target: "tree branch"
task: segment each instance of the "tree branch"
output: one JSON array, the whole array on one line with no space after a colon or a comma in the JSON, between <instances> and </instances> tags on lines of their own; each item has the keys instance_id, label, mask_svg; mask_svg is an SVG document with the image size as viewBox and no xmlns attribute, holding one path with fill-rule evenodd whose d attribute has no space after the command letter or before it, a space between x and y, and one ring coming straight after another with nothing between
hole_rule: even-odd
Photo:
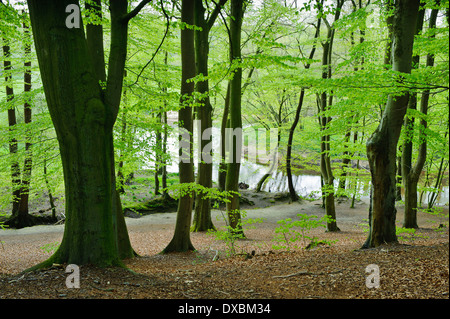
<instances>
[{"instance_id":1,"label":"tree branch","mask_svg":"<svg viewBox=\"0 0 450 319\"><path fill-rule=\"evenodd\" d=\"M136 16L144 6L152 1L153 0L142 0L135 8L123 17L123 19L126 23L127 22Z\"/></svg>"},{"instance_id":2,"label":"tree branch","mask_svg":"<svg viewBox=\"0 0 450 319\"><path fill-rule=\"evenodd\" d=\"M164 8L162 0L161 1L161 7L164 15L167 21L165 32L161 41L155 52L151 58L141 70L138 75L134 83L130 85L126 86L129 87L136 84L138 81L143 72L154 59L156 55L159 51L166 38L169 31L171 18L168 15Z\"/></svg>"},{"instance_id":3,"label":"tree branch","mask_svg":"<svg viewBox=\"0 0 450 319\"><path fill-rule=\"evenodd\" d=\"M220 11L224 5L227 1L228 0L220 0L217 4L213 1L215 3L215 7L210 16L207 22L208 28L209 31L212 27Z\"/></svg>"}]
</instances>

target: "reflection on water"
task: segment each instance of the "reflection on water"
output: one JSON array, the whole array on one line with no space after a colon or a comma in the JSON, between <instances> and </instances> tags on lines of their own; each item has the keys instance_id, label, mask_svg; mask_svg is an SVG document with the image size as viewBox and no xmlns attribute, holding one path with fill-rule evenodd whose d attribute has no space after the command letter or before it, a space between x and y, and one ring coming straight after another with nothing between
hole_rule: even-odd
<instances>
[{"instance_id":1,"label":"reflection on water","mask_svg":"<svg viewBox=\"0 0 450 319\"><path fill-rule=\"evenodd\" d=\"M303 196L308 196L312 194L316 197L321 196L321 179L320 175L310 175L302 174L292 176L294 187L298 195ZM240 181L247 183L250 187L254 189L261 178L266 172L268 168L266 166L245 162L241 164L240 177L241 175ZM287 176L283 171L277 171L272 174L270 179L267 179L262 190L273 192L289 192ZM358 181L357 190L357 197L361 199L368 199L370 190L370 182ZM449 203L449 186L443 186L436 202L437 204L444 205ZM428 197L429 193L428 192L423 195L423 204L428 203ZM335 179L334 183L336 190L339 183L339 179Z\"/></svg>"},{"instance_id":2,"label":"reflection on water","mask_svg":"<svg viewBox=\"0 0 450 319\"><path fill-rule=\"evenodd\" d=\"M303 196L313 196L317 198L321 196L321 179L320 175L311 175L305 174L293 175L293 181L294 187L298 195ZM264 175L268 171L269 167L242 159L240 170L240 181L249 185L250 189L255 189L258 182ZM288 184L287 177L283 171L275 171L266 181L262 189L263 191L274 192L288 192ZM178 142L176 136L170 136L168 140L168 148L167 152L171 155L172 161L167 168L168 172L178 172L178 165L177 161L178 157ZM357 197L361 199L369 199L370 183L359 180L357 187ZM436 202L437 204L444 205L449 203L449 186L443 186ZM219 150L220 133L217 128L213 128L213 151ZM217 183L219 160L216 153L213 162L213 180ZM149 159L142 168L147 169L153 169L153 162ZM143 139L150 141L154 140L151 133L145 132ZM425 205L428 201L428 192L422 198ZM197 159L198 150L194 147L194 159ZM335 187L337 188L339 180L335 178ZM196 169L198 160L194 160ZM146 158L143 151L141 157ZM196 143L194 137L194 144Z\"/></svg>"}]
</instances>

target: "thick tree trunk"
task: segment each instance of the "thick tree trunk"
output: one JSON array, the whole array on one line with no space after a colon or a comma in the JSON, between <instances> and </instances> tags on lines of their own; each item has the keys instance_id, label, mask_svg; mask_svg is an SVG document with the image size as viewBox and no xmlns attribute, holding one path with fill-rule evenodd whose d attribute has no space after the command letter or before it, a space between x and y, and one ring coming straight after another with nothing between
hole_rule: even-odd
<instances>
[{"instance_id":1,"label":"thick tree trunk","mask_svg":"<svg viewBox=\"0 0 450 319\"><path fill-rule=\"evenodd\" d=\"M121 264L120 259L133 256L115 184L113 136L112 131L118 111L121 93L126 50L127 22L122 19L127 12L127 1L115 1L111 3L111 49L106 92L102 91L97 72L93 66L93 51L86 40L83 27L68 29L65 24L65 8L74 1L38 0L29 0L28 4L32 25L35 44L46 98L59 143L65 183L66 214L65 229L61 245L52 257L40 266L55 263L91 264L104 266Z\"/></svg>"},{"instance_id":2,"label":"thick tree trunk","mask_svg":"<svg viewBox=\"0 0 450 319\"><path fill-rule=\"evenodd\" d=\"M186 82L195 76L195 62L194 31L184 27L181 31L181 59L182 71L180 109L178 115L180 128L185 130L188 135L187 140L180 139L180 147L179 178L180 184L194 183L194 170L192 154L192 134L193 130L192 115L192 102L194 90L194 82ZM191 251L195 249L190 240L190 228L193 205L193 191L189 191L179 198L176 223L173 237L169 244L162 253ZM194 2L190 0L182 0L181 21L189 25L194 25ZM187 155L182 153L188 149Z\"/></svg>"},{"instance_id":3,"label":"thick tree trunk","mask_svg":"<svg viewBox=\"0 0 450 319\"><path fill-rule=\"evenodd\" d=\"M397 242L395 221L396 217L395 199L396 195L395 175L396 171L396 155L397 145L408 101L408 92L399 92L399 94L390 95L383 113L381 121L378 127L367 142L366 146L372 179L371 214L369 221L370 228L368 237L363 247L375 247L384 243ZM404 73L411 73L412 50L419 5L419 0L410 1L400 0L395 5L393 28L392 70Z\"/></svg>"},{"instance_id":4,"label":"thick tree trunk","mask_svg":"<svg viewBox=\"0 0 450 319\"><path fill-rule=\"evenodd\" d=\"M106 266L119 264L119 257L115 234L116 221L113 205L116 206L116 199L112 196L115 192L115 185L111 180L111 162L110 157L112 136L107 136L102 124L98 126L99 116L104 110L104 106L99 99L92 99L86 106L86 120L76 125L80 128L72 132L73 136L67 140L61 138L60 147L64 173L65 186L66 212L65 230L62 242L58 250L55 254L53 262L83 264L89 263Z\"/></svg>"}]
</instances>

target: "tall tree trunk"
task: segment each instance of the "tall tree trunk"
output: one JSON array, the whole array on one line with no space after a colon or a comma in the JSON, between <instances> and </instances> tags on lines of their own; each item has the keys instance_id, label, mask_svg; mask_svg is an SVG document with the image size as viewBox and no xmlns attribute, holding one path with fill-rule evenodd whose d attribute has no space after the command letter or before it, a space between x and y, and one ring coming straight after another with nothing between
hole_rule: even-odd
<instances>
[{"instance_id":1,"label":"tall tree trunk","mask_svg":"<svg viewBox=\"0 0 450 319\"><path fill-rule=\"evenodd\" d=\"M225 140L227 124L229 119L229 112L230 96L231 86L230 88L231 81L229 81L227 86L227 90L225 99L223 115L222 114L221 128L220 143L221 151L220 153L221 161L219 165L218 180L219 190L224 192L225 188L227 170L227 165L225 160L226 156Z\"/></svg>"},{"instance_id":2,"label":"tall tree trunk","mask_svg":"<svg viewBox=\"0 0 450 319\"><path fill-rule=\"evenodd\" d=\"M110 2L111 24L111 45L105 91L100 84L102 76L93 64L103 60L96 58L98 50L103 44L103 39L98 37L94 44L86 40L83 27L68 29L65 24L65 8L74 1L64 0L29 0L28 3L37 55L49 111L54 124L59 143L64 175L66 204L66 220L63 238L59 249L47 261L35 267L41 267L53 263L91 264L104 266L113 265L122 265L120 259L132 257L134 254L130 244L118 193L116 189L114 157L113 128L119 109L126 54L128 21L131 17L127 12L128 3L124 0Z\"/></svg>"},{"instance_id":3,"label":"tall tree trunk","mask_svg":"<svg viewBox=\"0 0 450 319\"><path fill-rule=\"evenodd\" d=\"M419 178L426 160L427 144L425 132L427 125L426 117L428 109L428 103L430 91L427 90L422 93L420 104L421 120L419 132L419 147L418 156L416 162L413 167L412 160L412 152L413 146L412 137L414 129L414 118L405 117L405 129L407 133L406 141L403 146L402 161L402 175L405 191L405 207L403 227L408 228L418 228L417 219L418 200L417 189ZM432 9L429 22L429 28L432 29L436 27L436 22L438 9ZM422 29L425 9L419 11L416 33L417 35ZM408 105L408 109L416 109L417 103L417 94L415 93L410 96ZM434 63L434 56L428 53L426 63L426 67L431 67ZM415 56L412 61L418 68L419 57Z\"/></svg>"},{"instance_id":4,"label":"tall tree trunk","mask_svg":"<svg viewBox=\"0 0 450 319\"><path fill-rule=\"evenodd\" d=\"M393 34L394 30L393 29L394 15L390 12L394 10L394 0L385 0L385 4L384 2L383 7L387 12L386 23L388 33L387 35L384 56L384 64L386 69L387 69L391 68L392 64L392 46Z\"/></svg>"},{"instance_id":5,"label":"tall tree trunk","mask_svg":"<svg viewBox=\"0 0 450 319\"><path fill-rule=\"evenodd\" d=\"M118 115L122 94L123 79L126 74L125 69L125 64L127 51L128 29L128 23L131 18L135 16L144 5L151 0L143 0L132 12L128 13L128 0L116 0L110 4L109 9L110 13L111 29L110 50L107 76L103 68L98 70L98 64L105 67L104 57L103 40L101 36L102 32L97 30L91 34L87 34L87 43L93 62L97 65L95 71L97 75L96 81L102 85L106 82L106 88L102 95L102 101L107 108L106 126L109 142L109 157L110 163L111 189L113 224L113 228L115 232L118 254L120 259L130 258L136 255L131 246L121 204L120 194L117 190L116 183L115 161L113 133L113 127ZM96 13L98 18L102 19L101 10L101 0L94 0L97 9ZM89 23L86 27L87 31L96 26ZM89 40L90 35L95 40Z\"/></svg>"},{"instance_id":6,"label":"tall tree trunk","mask_svg":"<svg viewBox=\"0 0 450 319\"><path fill-rule=\"evenodd\" d=\"M169 199L169 194L167 188L167 161L165 156L163 156L162 163L162 189L163 187L162 194L164 200ZM167 147L168 131L167 124L168 126L167 120L166 101L164 101L164 110L162 116L163 114L163 137L162 144L163 154L167 154ZM167 51L166 53L166 58L167 56Z\"/></svg>"},{"instance_id":7,"label":"tall tree trunk","mask_svg":"<svg viewBox=\"0 0 450 319\"><path fill-rule=\"evenodd\" d=\"M195 76L195 61L194 30L183 27L181 31L181 59L182 71L180 109L178 113L179 127L186 132L187 140L180 136L180 147L179 178L180 184L194 183L194 170L192 154L192 135L193 131L192 110L192 102L194 90L194 82L186 82ZM190 228L193 205L193 191L189 191L179 198L176 223L173 237L169 244L163 251L164 253L189 251L194 249L190 239ZM182 0L181 17L181 22L190 25L194 25L194 2L190 0ZM184 154L186 150L188 154Z\"/></svg>"},{"instance_id":8,"label":"tall tree trunk","mask_svg":"<svg viewBox=\"0 0 450 319\"><path fill-rule=\"evenodd\" d=\"M17 161L18 142L14 135L14 129L17 123L15 108L9 104L7 112L10 138L9 139L9 151L11 158L11 171L12 193L12 217L16 216L19 209L20 195L21 174L19 162ZM14 92L12 80L12 73L11 75L12 68L10 59L11 57L9 42L4 36L3 39L3 53L4 59L3 63L6 91L6 102L12 104L14 99Z\"/></svg>"},{"instance_id":9,"label":"tall tree trunk","mask_svg":"<svg viewBox=\"0 0 450 319\"><path fill-rule=\"evenodd\" d=\"M394 0L386 0L383 4L383 8L385 9L387 15L386 18L387 35L384 56L384 66L387 71L392 67L392 51L393 29L393 22L394 16L392 12L394 11ZM401 155L397 157L397 162L396 185L397 185L396 192L396 201L402 201L402 157ZM399 145L399 153L402 154L402 145Z\"/></svg>"},{"instance_id":10,"label":"tall tree trunk","mask_svg":"<svg viewBox=\"0 0 450 319\"><path fill-rule=\"evenodd\" d=\"M287 149L286 156L286 171L288 183L288 187L290 195L292 201L297 201L299 198L295 190L294 185L292 178L291 161L292 148L294 133L300 117L300 113L302 108L305 92L305 88L301 88L300 95L298 104L295 115L294 120L290 128L288 139Z\"/></svg>"},{"instance_id":11,"label":"tall tree trunk","mask_svg":"<svg viewBox=\"0 0 450 319\"><path fill-rule=\"evenodd\" d=\"M162 139L161 144L162 156L160 157L161 163L160 162L161 170L162 195L163 200L167 200L171 199L168 192L167 187L167 158L165 154L167 153L168 126L167 119L167 99L166 97L168 90L166 83L163 81L161 84L161 90L165 96L163 102L163 107L160 112L160 116L162 128ZM168 53L167 49L164 53L164 68L167 72L168 68Z\"/></svg>"},{"instance_id":12,"label":"tall tree trunk","mask_svg":"<svg viewBox=\"0 0 450 319\"><path fill-rule=\"evenodd\" d=\"M31 49L31 38L28 25L23 21L24 37L24 47L26 62L24 62L24 92L25 96L24 109L24 122L27 126L25 134L25 155L20 192L20 198L17 216L18 220L16 223L16 227L22 227L34 225L33 219L29 214L29 198L30 184L32 169L32 153L31 135L29 125L32 120L32 113L29 95L31 91L31 63L30 59Z\"/></svg>"},{"instance_id":13,"label":"tall tree trunk","mask_svg":"<svg viewBox=\"0 0 450 319\"><path fill-rule=\"evenodd\" d=\"M158 120L158 127L155 133L156 150L155 155L155 168L154 172L155 186L155 195L160 195L160 187L159 176L162 172L162 163L161 165L163 153L162 152L162 134L161 130L162 116L162 112L163 111L159 110L156 115L156 117Z\"/></svg>"},{"instance_id":14,"label":"tall tree trunk","mask_svg":"<svg viewBox=\"0 0 450 319\"><path fill-rule=\"evenodd\" d=\"M327 226L327 231L339 231L336 220L336 216L334 194L334 178L331 166L330 149L330 135L326 132L328 129L328 125L332 118L326 114L332 104L332 92L329 97L325 91L318 96L319 115L319 119L321 130L321 164L320 164L323 181L322 193L324 194L324 200L325 212L328 217ZM322 18L327 27L327 39L322 45L323 49L322 64L322 79L327 79L331 78L331 57L335 31L334 24L339 18L340 14L340 9L342 8L344 1L338 1L336 11L334 15L334 20L333 25L329 24L325 17Z\"/></svg>"},{"instance_id":15,"label":"tall tree trunk","mask_svg":"<svg viewBox=\"0 0 450 319\"><path fill-rule=\"evenodd\" d=\"M298 196L295 190L292 178L291 163L291 159L292 147L295 130L299 121L305 93L305 88L301 88L299 99L295 115L294 120L290 128L289 132L286 156L286 171L288 183L288 187L290 195L292 201L298 200ZM320 16L317 21L316 30L314 37L315 41L316 40L320 34L321 20ZM313 47L312 46L308 59L312 60L315 54L316 48L316 42L314 42ZM311 63L307 62L304 67L308 70L310 68L310 64Z\"/></svg>"},{"instance_id":16,"label":"tall tree trunk","mask_svg":"<svg viewBox=\"0 0 450 319\"><path fill-rule=\"evenodd\" d=\"M211 15L207 20L205 17L205 9L201 0L195 0L195 10L194 17L195 25L202 30L195 30L195 48L196 70L197 75L202 74L206 79L198 82L196 89L199 95L198 119L200 120L200 129L198 133L200 141L200 147L198 167L198 184L208 189L212 188L212 111L212 107L209 96L208 66L209 48L209 32L223 5L226 1L222 0L217 4ZM211 219L211 198L202 192L197 192L195 200L195 210L192 231L206 231L211 229L215 229Z\"/></svg>"},{"instance_id":17,"label":"tall tree trunk","mask_svg":"<svg viewBox=\"0 0 450 319\"><path fill-rule=\"evenodd\" d=\"M229 159L229 163L227 164L226 191L233 192L230 201L226 204L228 219L228 224L234 233L243 235L239 202L239 186L240 156L242 144L242 129L241 106L241 97L242 69L240 65L235 68L233 78L230 84L230 110L229 108L230 127L233 132L239 132L235 135L231 133L231 139L229 144L231 148L230 152L233 156ZM231 0L231 7L230 32L230 57L231 63L240 63L241 59L241 28L243 16L243 2L240 0Z\"/></svg>"},{"instance_id":18,"label":"tall tree trunk","mask_svg":"<svg viewBox=\"0 0 450 319\"><path fill-rule=\"evenodd\" d=\"M120 138L122 145L127 145L127 90L126 86L123 91L123 104L122 108L120 121L121 127ZM126 181L125 177L123 173L124 159L124 150L120 150L118 157L118 161L117 178L116 176L117 184L117 190L119 194L124 194L125 190L124 186ZM124 74L124 78L126 78L127 74L125 70Z\"/></svg>"},{"instance_id":19,"label":"tall tree trunk","mask_svg":"<svg viewBox=\"0 0 450 319\"><path fill-rule=\"evenodd\" d=\"M397 242L395 221L396 217L395 199L396 195L395 177L396 171L396 153L398 141L408 101L408 91L400 91L389 96L379 125L367 142L366 147L370 168L372 182L371 207L369 214L369 235L363 247L375 247L384 243ZM411 73L412 50L420 0L409 1L401 0L395 3L395 9L393 27L392 68L396 72Z\"/></svg>"}]
</instances>

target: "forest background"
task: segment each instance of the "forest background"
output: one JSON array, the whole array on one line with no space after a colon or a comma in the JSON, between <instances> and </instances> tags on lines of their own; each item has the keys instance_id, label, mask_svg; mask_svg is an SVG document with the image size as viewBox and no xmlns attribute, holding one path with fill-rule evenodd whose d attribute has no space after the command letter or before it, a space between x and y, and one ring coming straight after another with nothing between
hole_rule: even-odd
<instances>
[{"instance_id":1,"label":"forest background","mask_svg":"<svg viewBox=\"0 0 450 319\"><path fill-rule=\"evenodd\" d=\"M228 89L238 69L242 72L241 98L242 126L246 130L277 130L278 167L280 172L313 173L321 176L323 190L303 196L323 196L327 213L334 218L332 204L337 196L347 196L354 199L368 195L370 176L366 145L372 134L380 124L388 96L408 92L410 97L397 148L397 200L408 185L415 163L419 163L418 206L432 211L448 177L448 55L448 1L426 1L421 4L417 26L411 26L414 30L413 64L410 74L401 74L392 68L391 41L393 33L394 1L278 1L242 1L241 59L230 61L231 26L233 19L229 2L202 1L206 18L216 17L208 32L207 75L194 73L195 92L194 119L200 119L206 96L210 102L210 123L219 131L226 126L230 110L227 106ZM200 30L180 21L181 2L155 1L147 4L129 22L127 54L120 108L114 128L115 170L117 185L124 207L139 210L138 201L147 202L159 195L166 199L179 191L179 179L176 158L177 141L173 134L180 109L180 79L182 75L180 29ZM22 227L36 223L30 214L33 203L48 199L53 218L64 218L64 211L56 212L55 201L65 201L65 186L59 145L45 97L28 15L23 10L25 3L3 1L1 5L0 33L2 38L2 77L6 80L0 91L0 188L0 212L7 216L29 216L4 222L11 227ZM84 23L95 25L102 24L105 37L105 57L109 56L110 15L105 9L99 22L95 13L89 12L89 4L81 6ZM208 184L197 180L198 184L211 188L213 184L221 190L226 190L225 180L218 174L226 169L216 169ZM251 186L259 190L271 181L268 173ZM292 201L299 198L291 184L288 188ZM148 198L137 198L134 192L147 191ZM207 79L210 85L205 92L198 88ZM257 169L269 170L270 165L260 165ZM197 201L192 204L196 211L202 203ZM329 230L336 230L337 225L329 224ZM279 178L276 171L272 178ZM222 159L215 157L219 165Z\"/></svg>"}]
</instances>

